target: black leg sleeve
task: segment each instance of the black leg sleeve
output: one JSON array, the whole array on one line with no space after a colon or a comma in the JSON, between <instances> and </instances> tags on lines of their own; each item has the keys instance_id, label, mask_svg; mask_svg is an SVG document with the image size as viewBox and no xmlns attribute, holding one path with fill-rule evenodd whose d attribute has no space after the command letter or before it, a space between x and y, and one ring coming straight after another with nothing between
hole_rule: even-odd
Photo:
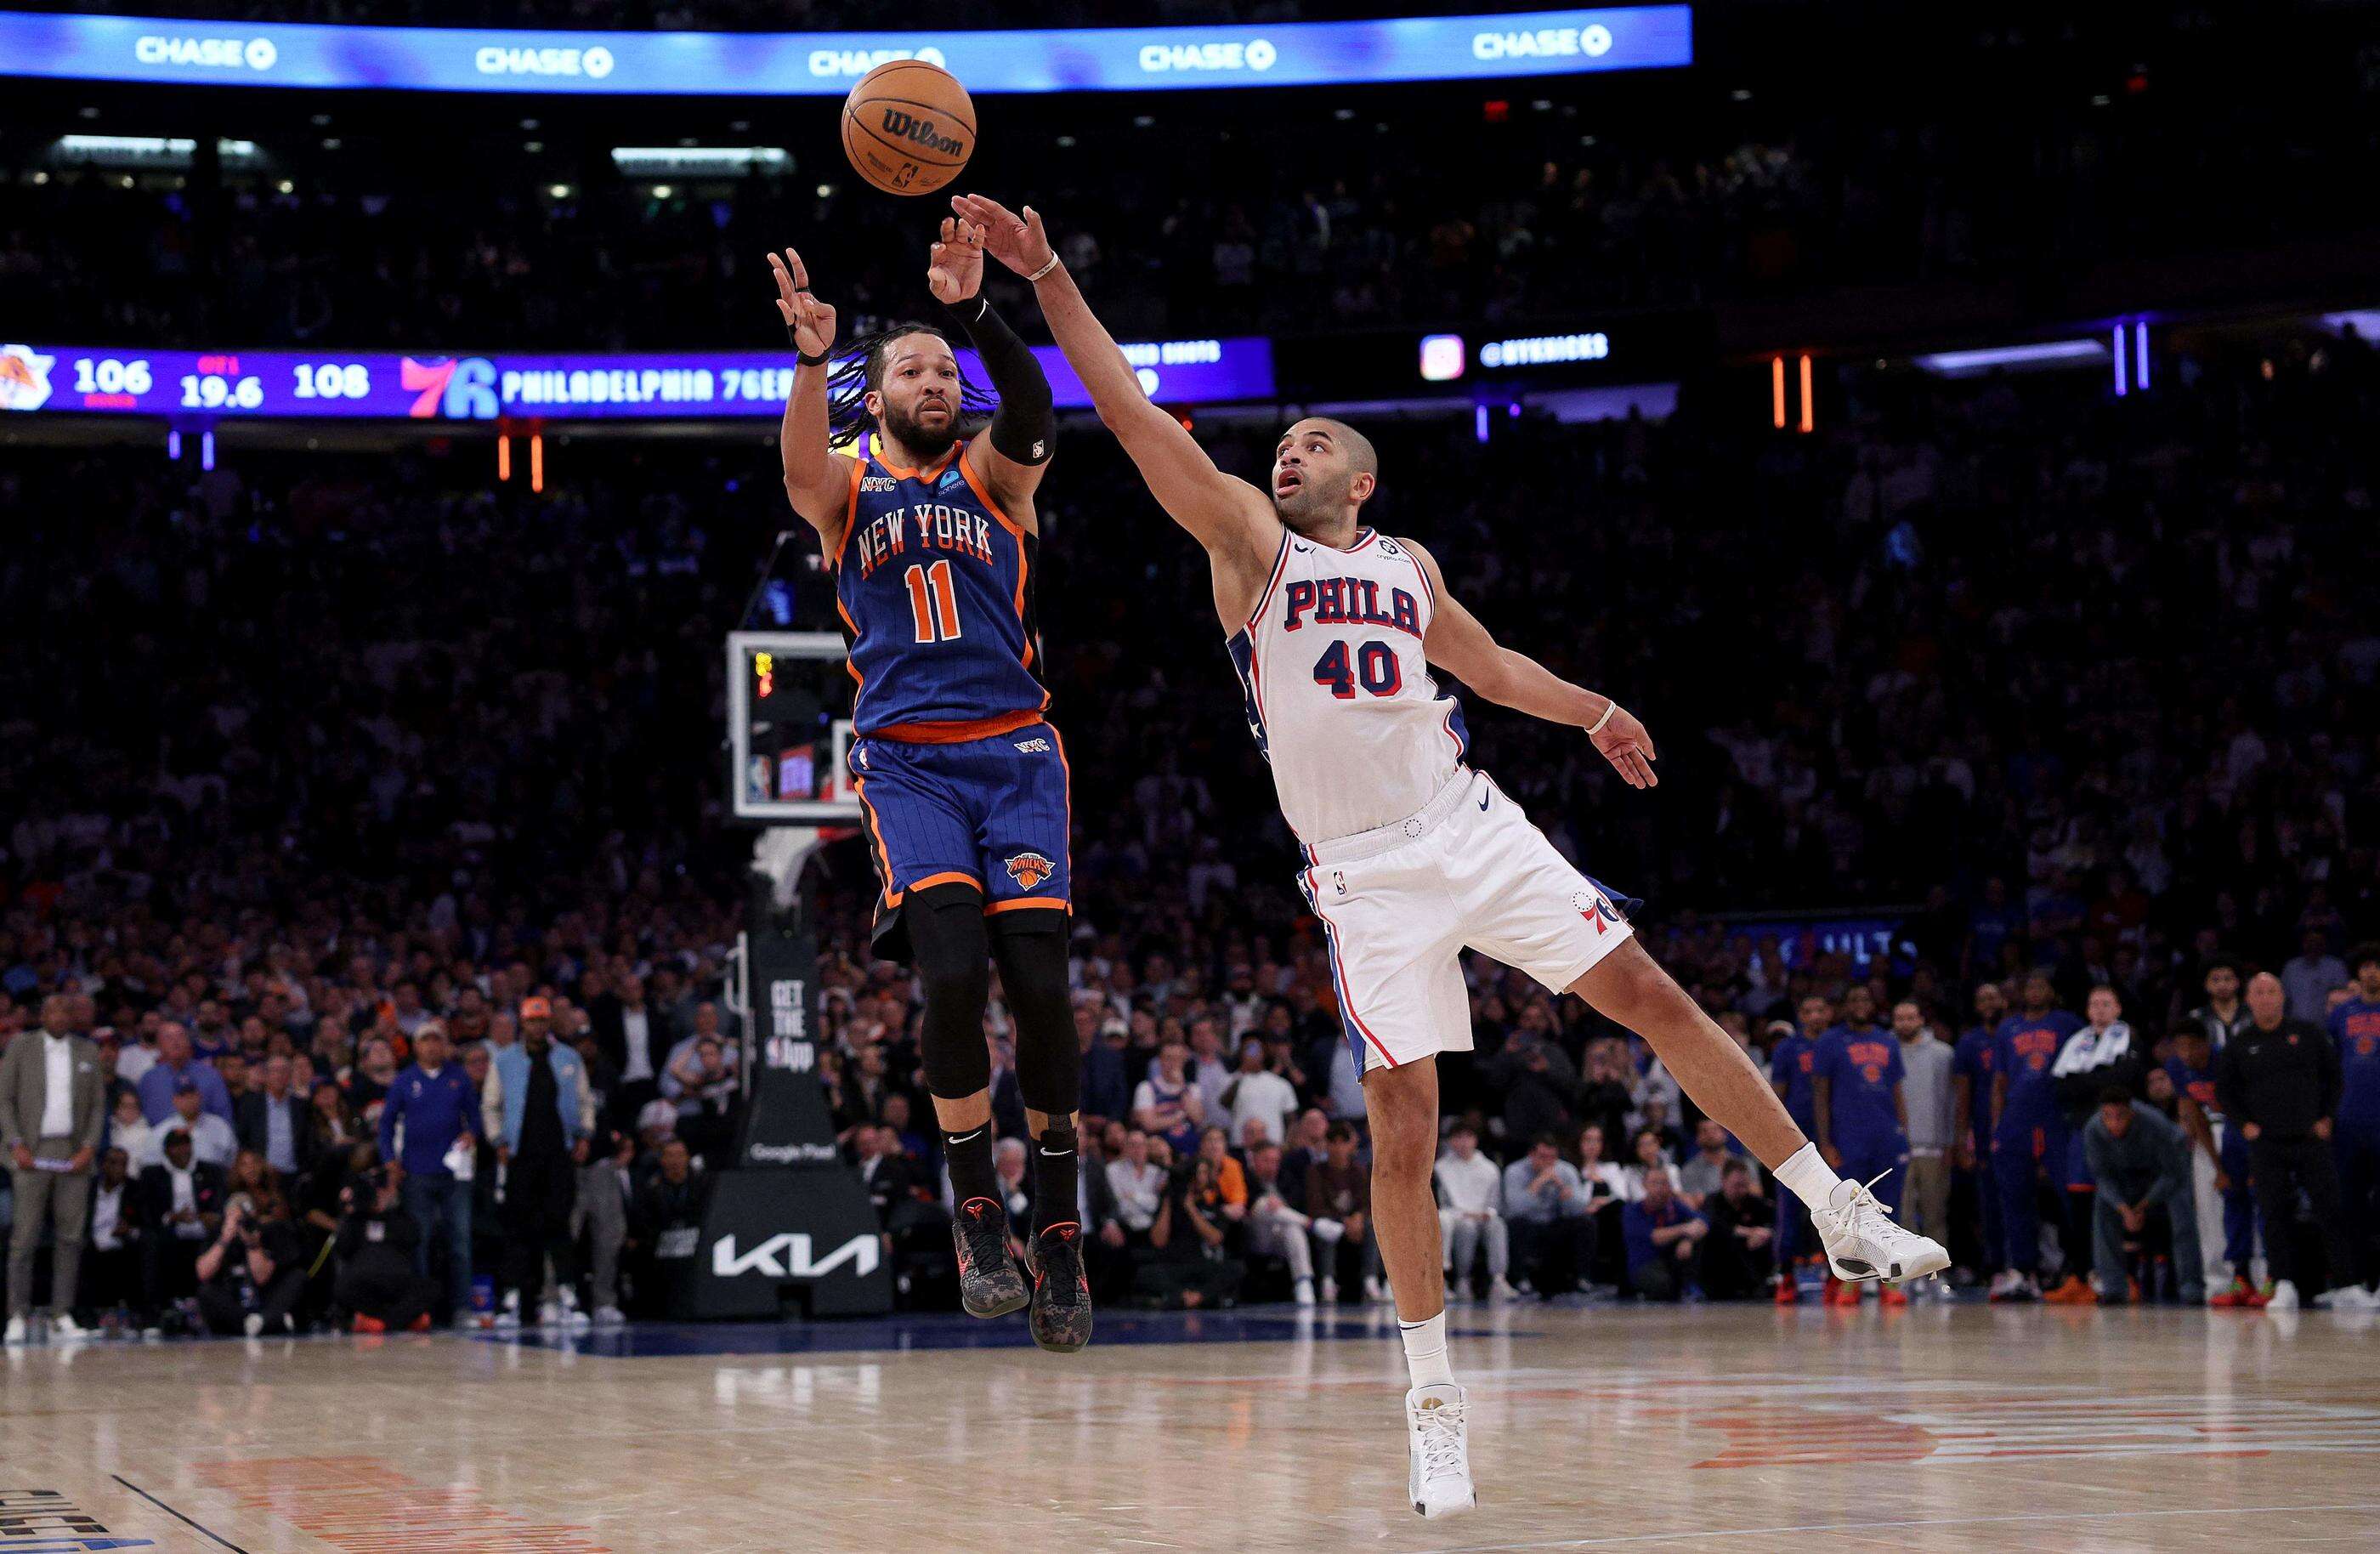
<instances>
[{"instance_id":1,"label":"black leg sleeve","mask_svg":"<svg viewBox=\"0 0 2380 1554\"><path fill-rule=\"evenodd\" d=\"M929 1090L942 1099L961 1099L989 1088L990 1062L983 1022L990 994L990 948L982 896L969 885L952 882L912 892L901 906L916 967L924 989L921 1055Z\"/></svg>"},{"instance_id":2,"label":"black leg sleeve","mask_svg":"<svg viewBox=\"0 0 2380 1554\"><path fill-rule=\"evenodd\" d=\"M1056 1118L1069 1118L1080 1106L1081 1052L1074 1026L1068 975L1067 912L1040 910L1004 914L992 920L992 951L999 964L1003 991L1015 1023L1015 1058L1020 1094L1026 1107Z\"/></svg>"}]
</instances>

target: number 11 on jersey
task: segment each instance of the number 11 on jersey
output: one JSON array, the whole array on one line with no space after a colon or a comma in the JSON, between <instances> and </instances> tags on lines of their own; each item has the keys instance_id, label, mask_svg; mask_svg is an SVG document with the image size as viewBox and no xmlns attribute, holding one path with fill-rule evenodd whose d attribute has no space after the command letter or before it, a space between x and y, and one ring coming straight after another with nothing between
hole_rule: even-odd
<instances>
[{"instance_id":1,"label":"number 11 on jersey","mask_svg":"<svg viewBox=\"0 0 2380 1554\"><path fill-rule=\"evenodd\" d=\"M944 559L928 566L915 564L905 570L905 581L913 609L917 644L958 639L961 634L951 561Z\"/></svg>"}]
</instances>

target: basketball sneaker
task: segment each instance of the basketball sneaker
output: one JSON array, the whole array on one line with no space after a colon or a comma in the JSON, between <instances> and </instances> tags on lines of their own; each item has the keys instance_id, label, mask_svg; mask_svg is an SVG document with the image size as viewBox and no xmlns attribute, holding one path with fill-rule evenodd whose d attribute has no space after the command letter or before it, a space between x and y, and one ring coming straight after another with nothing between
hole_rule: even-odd
<instances>
[{"instance_id":1,"label":"basketball sneaker","mask_svg":"<svg viewBox=\"0 0 2380 1554\"><path fill-rule=\"evenodd\" d=\"M1798 1304L1799 1288L1791 1272L1789 1269L1777 1281L1773 1296L1775 1304L1781 1306L1789 1306Z\"/></svg>"},{"instance_id":2,"label":"basketball sneaker","mask_svg":"<svg viewBox=\"0 0 2380 1554\"><path fill-rule=\"evenodd\" d=\"M1035 1342L1047 1351L1064 1354L1077 1353L1087 1345L1093 1328L1093 1307L1080 1247L1080 1224L1065 1222L1048 1227L1038 1235L1033 1244L1033 1279L1028 1322Z\"/></svg>"},{"instance_id":3,"label":"basketball sneaker","mask_svg":"<svg viewBox=\"0 0 2380 1554\"><path fill-rule=\"evenodd\" d=\"M1849 1281L1877 1280L1898 1281L1941 1270L1949 1266L1949 1254L1939 1244L1898 1226L1872 1194L1873 1182L1864 1185L1848 1182L1838 1184L1829 1206L1812 1209L1812 1219L1825 1247L1830 1269L1838 1278Z\"/></svg>"},{"instance_id":4,"label":"basketball sneaker","mask_svg":"<svg viewBox=\"0 0 2380 1554\"><path fill-rule=\"evenodd\" d=\"M2293 1282L2285 1279L2276 1282L2270 1293L2265 1297L2265 1309L2275 1312L2293 1312L2300 1308L2299 1293Z\"/></svg>"},{"instance_id":5,"label":"basketball sneaker","mask_svg":"<svg viewBox=\"0 0 2380 1554\"><path fill-rule=\"evenodd\" d=\"M977 1196L961 1205L953 1220L953 1232L963 1307L971 1316L987 1318L1006 1315L1025 1305L1030 1297L1010 1250L1010 1226L1004 1208L993 1199Z\"/></svg>"},{"instance_id":6,"label":"basketball sneaker","mask_svg":"<svg viewBox=\"0 0 2380 1554\"><path fill-rule=\"evenodd\" d=\"M1453 1514L1475 1507L1475 1496L1468 1466L1464 1390L1456 1383L1442 1383L1409 1390L1406 1398L1409 1435L1409 1493L1415 1511L1427 1518Z\"/></svg>"}]
</instances>

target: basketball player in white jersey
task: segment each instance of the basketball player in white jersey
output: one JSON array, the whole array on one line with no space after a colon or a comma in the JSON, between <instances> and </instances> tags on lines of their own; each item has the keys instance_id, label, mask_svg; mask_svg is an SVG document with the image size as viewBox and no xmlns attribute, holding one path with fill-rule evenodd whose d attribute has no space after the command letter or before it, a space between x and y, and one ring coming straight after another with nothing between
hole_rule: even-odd
<instances>
[{"instance_id":1,"label":"basketball player in white jersey","mask_svg":"<svg viewBox=\"0 0 2380 1554\"><path fill-rule=\"evenodd\" d=\"M1302 843L1301 888L1327 929L1342 1019L1361 1058L1373 1147L1372 1215L1400 1316L1413 1385L1407 1396L1410 1499L1427 1517L1471 1507L1463 1388L1454 1382L1446 1352L1439 1221L1431 1183L1438 1140L1439 1090L1433 1055L1473 1047L1460 952L1469 947L1516 966L1644 1036L1686 1090L1807 1203L1839 1278L1907 1280L1947 1267L1945 1249L1896 1225L1864 1185L1840 1180L1791 1120L1760 1070L1646 953L1604 889L1572 867L1487 775L1465 765L1460 707L1432 678L1435 665L1484 698L1552 722L1574 724L1632 787L1653 786L1655 748L1641 722L1608 698L1569 683L1497 641L1448 591L1438 562L1418 545L1366 528L1361 509L1379 483L1372 444L1342 422L1316 418L1293 424L1278 444L1269 494L1220 471L1173 416L1156 407L1049 246L1039 217L969 195L952 201L1002 262L1032 281L1054 337L1161 505L1208 551L1216 609L1243 681L1252 727L1270 763L1284 815Z\"/></svg>"}]
</instances>

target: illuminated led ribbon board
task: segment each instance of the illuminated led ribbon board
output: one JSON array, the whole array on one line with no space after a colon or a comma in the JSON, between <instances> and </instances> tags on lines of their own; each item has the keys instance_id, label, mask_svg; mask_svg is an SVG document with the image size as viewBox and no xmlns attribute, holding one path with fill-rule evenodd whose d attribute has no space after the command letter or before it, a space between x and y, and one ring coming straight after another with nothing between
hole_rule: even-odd
<instances>
[{"instance_id":1,"label":"illuminated led ribbon board","mask_svg":"<svg viewBox=\"0 0 2380 1554\"><path fill-rule=\"evenodd\" d=\"M1691 6L1662 6L1270 25L1096 29L770 33L578 31L247 23L175 18L0 12L0 75L72 79L278 87L633 95L842 96L865 70L888 59L917 57L946 66L976 93L1201 89L1533 77L1688 66L1693 62Z\"/></svg>"},{"instance_id":2,"label":"illuminated led ribbon board","mask_svg":"<svg viewBox=\"0 0 2380 1554\"><path fill-rule=\"evenodd\" d=\"M703 352L452 356L275 350L157 350L0 343L0 413L129 415L200 421L228 419L395 419L445 422L540 418L553 419L686 420L781 417L796 364L791 352ZM1207 404L1271 398L1275 392L1270 341L1261 337L1127 343L1123 348L1152 398L1166 404ZM1061 408L1087 408L1090 396L1055 346L1034 347ZM989 382L972 350L959 350L962 370L978 383Z\"/></svg>"}]
</instances>

